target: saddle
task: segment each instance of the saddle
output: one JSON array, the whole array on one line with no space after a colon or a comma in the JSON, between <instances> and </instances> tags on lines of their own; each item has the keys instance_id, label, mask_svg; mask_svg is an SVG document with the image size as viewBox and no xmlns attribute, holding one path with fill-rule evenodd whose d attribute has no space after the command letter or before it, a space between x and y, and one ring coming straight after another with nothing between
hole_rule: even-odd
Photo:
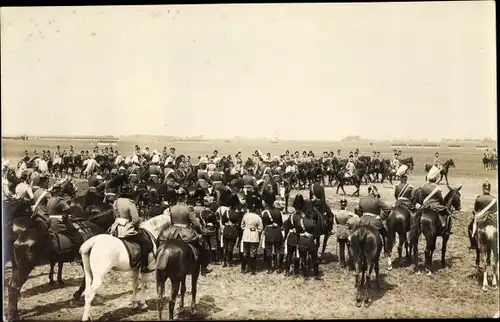
<instances>
[{"instance_id":1,"label":"saddle","mask_svg":"<svg viewBox=\"0 0 500 322\"><path fill-rule=\"evenodd\" d=\"M130 268L135 269L139 268L142 256L142 252L140 246L136 243L126 239L127 238L121 238L120 240L122 241L129 257Z\"/></svg>"},{"instance_id":2,"label":"saddle","mask_svg":"<svg viewBox=\"0 0 500 322\"><path fill-rule=\"evenodd\" d=\"M63 257L68 256L68 259L74 259L78 252L78 245L73 242L69 237L64 234L60 233L56 233L49 230L49 246L51 251L58 257Z\"/></svg>"}]
</instances>

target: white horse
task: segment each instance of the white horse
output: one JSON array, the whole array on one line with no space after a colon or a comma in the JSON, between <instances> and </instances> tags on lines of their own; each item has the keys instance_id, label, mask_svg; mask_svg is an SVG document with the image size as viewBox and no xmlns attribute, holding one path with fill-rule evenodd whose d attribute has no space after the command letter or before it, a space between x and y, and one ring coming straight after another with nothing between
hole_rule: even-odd
<instances>
[{"instance_id":1,"label":"white horse","mask_svg":"<svg viewBox=\"0 0 500 322\"><path fill-rule=\"evenodd\" d=\"M488 224L488 225L477 228L477 243L478 241L477 250L476 269L479 274L481 270L480 266L483 265L483 280L482 289L485 293L488 289L488 270L491 270L492 280L492 286L493 290L497 290L497 284L499 264L498 249L497 241L498 235L497 229L494 225Z\"/></svg>"},{"instance_id":2,"label":"white horse","mask_svg":"<svg viewBox=\"0 0 500 322\"><path fill-rule=\"evenodd\" d=\"M142 309L146 309L147 305L145 301L145 293L147 286L146 274L141 274L143 283L142 294L142 302L137 302L136 297L139 281L139 268L135 269L131 268L128 252L123 243L119 238L106 234L101 234L91 238L84 242L80 248L85 275L86 288L84 293L85 297L84 311L82 321L89 321L91 303L103 282L104 278L110 270L121 271L132 271L133 292L131 300L133 307L137 307ZM156 241L161 232L165 229L171 226L171 219L169 214L166 212L163 214L152 218L140 224L139 228L144 229L153 236L153 255L155 255L157 247ZM151 253L149 258L150 264L155 261Z\"/></svg>"}]
</instances>

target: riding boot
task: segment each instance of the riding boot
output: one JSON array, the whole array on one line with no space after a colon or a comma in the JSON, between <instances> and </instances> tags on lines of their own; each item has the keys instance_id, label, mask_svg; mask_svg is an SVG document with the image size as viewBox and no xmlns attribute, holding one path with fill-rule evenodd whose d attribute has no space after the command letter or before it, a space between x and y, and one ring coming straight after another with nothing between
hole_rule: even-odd
<instances>
[{"instance_id":1,"label":"riding boot","mask_svg":"<svg viewBox=\"0 0 500 322\"><path fill-rule=\"evenodd\" d=\"M313 268L315 276L315 279L320 281L321 277L319 270L319 264L318 260L317 260L313 262Z\"/></svg>"},{"instance_id":2,"label":"riding boot","mask_svg":"<svg viewBox=\"0 0 500 322\"><path fill-rule=\"evenodd\" d=\"M289 253L288 255L287 253L285 263L284 262L285 269L285 276L289 276L290 274L290 269L292 257Z\"/></svg>"},{"instance_id":3,"label":"riding boot","mask_svg":"<svg viewBox=\"0 0 500 322\"><path fill-rule=\"evenodd\" d=\"M296 276L296 278L299 274L300 259L298 258L294 258L294 276Z\"/></svg>"},{"instance_id":4,"label":"riding boot","mask_svg":"<svg viewBox=\"0 0 500 322\"><path fill-rule=\"evenodd\" d=\"M247 264L246 257L244 256L239 257L241 258L241 273L246 274L247 272Z\"/></svg>"},{"instance_id":5,"label":"riding boot","mask_svg":"<svg viewBox=\"0 0 500 322\"><path fill-rule=\"evenodd\" d=\"M256 273L256 257L251 257L250 260L251 265L250 266L250 271L251 275L255 275Z\"/></svg>"},{"instance_id":6,"label":"riding boot","mask_svg":"<svg viewBox=\"0 0 500 322\"><path fill-rule=\"evenodd\" d=\"M233 251L231 250L232 251L228 251L228 266L230 266L230 268L233 264Z\"/></svg>"},{"instance_id":7,"label":"riding boot","mask_svg":"<svg viewBox=\"0 0 500 322\"><path fill-rule=\"evenodd\" d=\"M273 272L273 259L272 257L268 255L265 260L267 264L267 273L270 274Z\"/></svg>"},{"instance_id":8,"label":"riding boot","mask_svg":"<svg viewBox=\"0 0 500 322\"><path fill-rule=\"evenodd\" d=\"M283 264L284 254L279 254L277 255L278 259L277 268L277 273L280 274L282 273L283 268Z\"/></svg>"},{"instance_id":9,"label":"riding boot","mask_svg":"<svg viewBox=\"0 0 500 322\"><path fill-rule=\"evenodd\" d=\"M73 225L69 217L69 215L65 214L62 217L62 221L66 228L66 234L65 234L73 243L77 244L81 244L83 243L83 239L79 231Z\"/></svg>"},{"instance_id":10,"label":"riding boot","mask_svg":"<svg viewBox=\"0 0 500 322\"><path fill-rule=\"evenodd\" d=\"M222 254L223 262L222 266L225 267L226 267L228 262L229 252L227 250L223 249L222 251L223 255Z\"/></svg>"},{"instance_id":11,"label":"riding boot","mask_svg":"<svg viewBox=\"0 0 500 322\"><path fill-rule=\"evenodd\" d=\"M277 256L278 255L274 254L272 256L272 269L273 271L278 269L278 263Z\"/></svg>"},{"instance_id":12,"label":"riding boot","mask_svg":"<svg viewBox=\"0 0 500 322\"><path fill-rule=\"evenodd\" d=\"M477 247L477 242L476 238L472 236L473 232L473 229L474 219L473 219L468 226L468 234L470 242L470 244L469 248L472 249L476 249Z\"/></svg>"},{"instance_id":13,"label":"riding boot","mask_svg":"<svg viewBox=\"0 0 500 322\"><path fill-rule=\"evenodd\" d=\"M200 253L201 272L202 276L203 276L211 272L212 271L208 268L209 262L209 254L208 252L202 245L198 244L199 253Z\"/></svg>"},{"instance_id":14,"label":"riding boot","mask_svg":"<svg viewBox=\"0 0 500 322\"><path fill-rule=\"evenodd\" d=\"M302 270L302 274L304 279L307 279L308 277L308 263L307 258L301 258L300 262L300 266Z\"/></svg>"}]
</instances>

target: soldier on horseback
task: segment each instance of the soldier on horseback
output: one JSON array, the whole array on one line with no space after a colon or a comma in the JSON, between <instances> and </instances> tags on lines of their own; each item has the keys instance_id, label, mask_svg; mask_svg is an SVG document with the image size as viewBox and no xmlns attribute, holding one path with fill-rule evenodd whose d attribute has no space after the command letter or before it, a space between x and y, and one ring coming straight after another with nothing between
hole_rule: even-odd
<instances>
[{"instance_id":1,"label":"soldier on horseback","mask_svg":"<svg viewBox=\"0 0 500 322\"><path fill-rule=\"evenodd\" d=\"M436 166L437 167L440 172L442 169L443 163L439 158L439 153L437 152L435 153L434 166Z\"/></svg>"},{"instance_id":2,"label":"soldier on horseback","mask_svg":"<svg viewBox=\"0 0 500 322\"><path fill-rule=\"evenodd\" d=\"M108 201L113 201L113 208L115 220L114 224L110 227L110 234L119 238L124 238L131 242L138 244L141 250L140 265L142 273L149 273L148 264L149 261L148 256L153 250L152 240L142 232L139 234L138 229L140 223L140 219L137 207L133 200L126 198L119 198L115 195L108 196Z\"/></svg>"},{"instance_id":3,"label":"soldier on horseback","mask_svg":"<svg viewBox=\"0 0 500 322\"><path fill-rule=\"evenodd\" d=\"M477 240L475 236L477 231L477 226L485 223L489 223L494 224L494 219L490 216L497 212L497 200L491 194L491 185L489 182L485 182L482 186L483 194L477 197L474 204L473 218L468 226L468 233L470 241L470 249L477 249Z\"/></svg>"},{"instance_id":4,"label":"soldier on horseback","mask_svg":"<svg viewBox=\"0 0 500 322\"><path fill-rule=\"evenodd\" d=\"M411 201L414 190L414 187L407 182L408 176L404 173L400 178L400 184L395 187L394 196L396 200L395 207L399 206L403 206L412 212L415 211L414 205Z\"/></svg>"},{"instance_id":5,"label":"soldier on horseback","mask_svg":"<svg viewBox=\"0 0 500 322\"><path fill-rule=\"evenodd\" d=\"M37 214L48 222L49 226L49 229L53 229L55 232L63 234L76 244L80 244L84 241L78 230L73 225L71 221L71 209L64 197L66 189L65 185L72 184L71 180L63 179L61 182L57 183L50 189L51 197L48 201L46 206L48 218L43 216L39 211ZM53 226L49 218L54 217L61 216L61 222L63 223L64 227L57 226L57 228Z\"/></svg>"},{"instance_id":6,"label":"soldier on horseback","mask_svg":"<svg viewBox=\"0 0 500 322\"><path fill-rule=\"evenodd\" d=\"M15 194L14 198L19 201L28 202L28 203L32 201L34 197L32 189L29 183L28 184L29 178L29 172L26 170L21 173L20 181L17 185L15 189Z\"/></svg>"},{"instance_id":7,"label":"soldier on horseback","mask_svg":"<svg viewBox=\"0 0 500 322\"><path fill-rule=\"evenodd\" d=\"M212 271L208 269L209 259L208 254L200 242L200 238L203 232L199 221L194 213L194 209L186 204L186 191L181 187L177 192L177 202L170 210L172 226L165 230L162 234L164 239L180 239L189 244L197 251L200 258L202 276Z\"/></svg>"},{"instance_id":8,"label":"soldier on horseback","mask_svg":"<svg viewBox=\"0 0 500 322\"><path fill-rule=\"evenodd\" d=\"M420 191L419 201L424 200L420 203L422 208L429 208L439 213L442 225L445 229L445 233L450 234L452 233L450 224L451 216L450 210L446 206L440 189L437 185L436 182L439 175L439 171L436 167L432 167L427 175L428 183L423 186ZM421 207L418 205L417 209Z\"/></svg>"},{"instance_id":9,"label":"soldier on horseback","mask_svg":"<svg viewBox=\"0 0 500 322\"><path fill-rule=\"evenodd\" d=\"M378 190L375 186L369 186L368 189L369 196L361 198L359 201L357 212L361 214L361 217L359 223L360 226L364 225L373 227L377 229L382 237L384 244L384 250L387 254L387 248L386 241L387 233L382 220L386 220L391 210L391 207L381 200Z\"/></svg>"}]
</instances>

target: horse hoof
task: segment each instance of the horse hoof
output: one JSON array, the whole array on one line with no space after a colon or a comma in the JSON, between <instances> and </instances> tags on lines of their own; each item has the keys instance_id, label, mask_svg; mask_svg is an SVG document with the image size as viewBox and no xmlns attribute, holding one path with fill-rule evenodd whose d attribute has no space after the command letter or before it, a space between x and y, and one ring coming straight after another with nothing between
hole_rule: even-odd
<instances>
[{"instance_id":1,"label":"horse hoof","mask_svg":"<svg viewBox=\"0 0 500 322\"><path fill-rule=\"evenodd\" d=\"M365 299L364 302L364 307L367 308L370 306L371 302L371 300L369 299Z\"/></svg>"},{"instance_id":2,"label":"horse hoof","mask_svg":"<svg viewBox=\"0 0 500 322\"><path fill-rule=\"evenodd\" d=\"M356 304L355 302L356 307L359 307L357 308L361 307L362 302L361 299L356 299Z\"/></svg>"},{"instance_id":3,"label":"horse hoof","mask_svg":"<svg viewBox=\"0 0 500 322\"><path fill-rule=\"evenodd\" d=\"M432 272L431 271L427 271L426 274L426 276L431 276L432 274Z\"/></svg>"},{"instance_id":4,"label":"horse hoof","mask_svg":"<svg viewBox=\"0 0 500 322\"><path fill-rule=\"evenodd\" d=\"M392 266L388 266L387 268L389 271L392 270Z\"/></svg>"},{"instance_id":5,"label":"horse hoof","mask_svg":"<svg viewBox=\"0 0 500 322\"><path fill-rule=\"evenodd\" d=\"M498 286L497 288L497 285L493 285L492 288L493 290L497 290Z\"/></svg>"},{"instance_id":6,"label":"horse hoof","mask_svg":"<svg viewBox=\"0 0 500 322\"><path fill-rule=\"evenodd\" d=\"M417 270L416 272L415 270L415 275L421 275L421 272Z\"/></svg>"},{"instance_id":7,"label":"horse hoof","mask_svg":"<svg viewBox=\"0 0 500 322\"><path fill-rule=\"evenodd\" d=\"M60 285L64 285L65 284L63 280L58 280L58 284Z\"/></svg>"},{"instance_id":8,"label":"horse hoof","mask_svg":"<svg viewBox=\"0 0 500 322\"><path fill-rule=\"evenodd\" d=\"M53 280L49 280L49 284L48 282L49 285L54 285L55 283L55 281Z\"/></svg>"}]
</instances>

